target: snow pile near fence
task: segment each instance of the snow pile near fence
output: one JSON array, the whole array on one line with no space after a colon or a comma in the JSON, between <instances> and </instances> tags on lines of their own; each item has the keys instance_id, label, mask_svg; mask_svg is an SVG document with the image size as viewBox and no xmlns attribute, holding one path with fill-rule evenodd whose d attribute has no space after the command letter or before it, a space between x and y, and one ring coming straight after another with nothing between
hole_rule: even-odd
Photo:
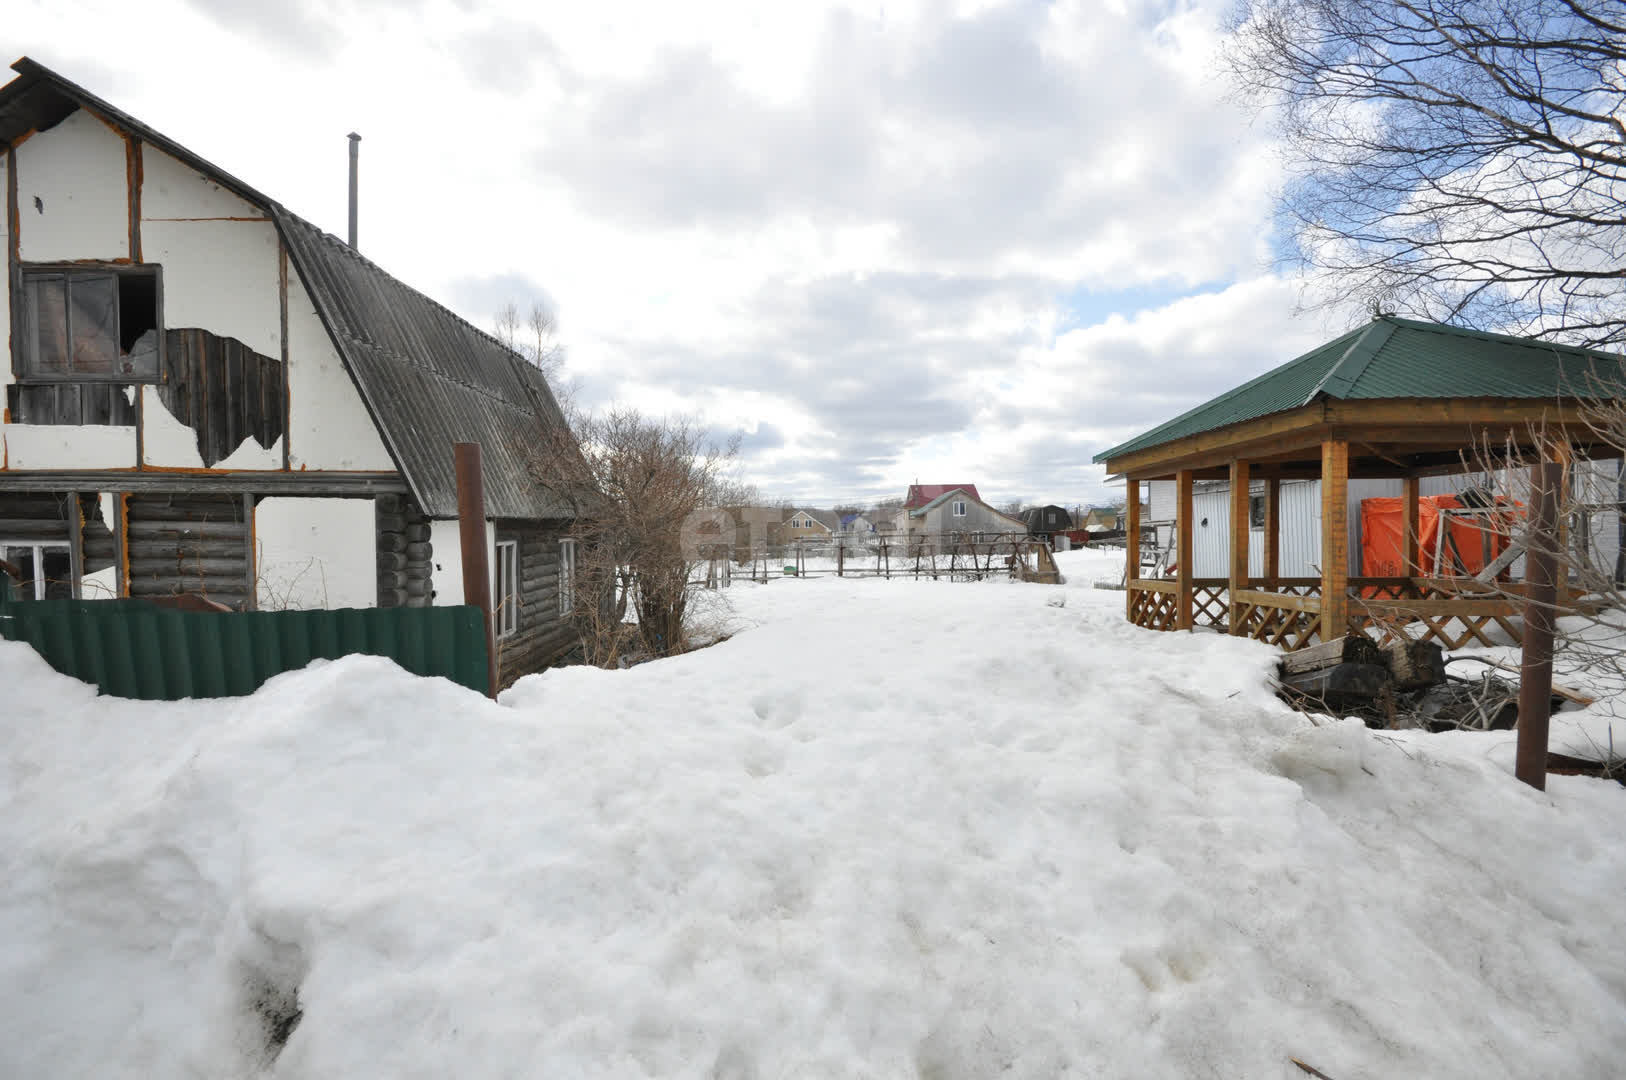
<instances>
[{"instance_id":1,"label":"snow pile near fence","mask_svg":"<svg viewBox=\"0 0 1626 1080\"><path fill-rule=\"evenodd\" d=\"M819 579L734 587L741 634L714 649L617 673L564 669L524 681L496 705L442 681L411 678L379 658L354 657L276 678L249 700L161 705L111 701L49 671L27 647L0 642L4 740L0 745L0 1076L436 1076L1296 1076L1295 1055L1337 1078L1618 1076L1626 1042L1626 788L1557 776L1544 796L1510 780L1504 736L1394 739L1347 722L1314 727L1271 697L1267 648L1212 635L1153 635L1123 625L1122 594L1026 585Z\"/></svg>"}]
</instances>

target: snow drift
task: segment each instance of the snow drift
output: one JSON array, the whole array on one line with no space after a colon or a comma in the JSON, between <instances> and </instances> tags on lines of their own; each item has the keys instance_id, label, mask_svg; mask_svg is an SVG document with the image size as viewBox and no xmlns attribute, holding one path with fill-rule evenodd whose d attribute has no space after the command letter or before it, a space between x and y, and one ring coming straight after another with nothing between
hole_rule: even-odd
<instances>
[{"instance_id":1,"label":"snow drift","mask_svg":"<svg viewBox=\"0 0 1626 1080\"><path fill-rule=\"evenodd\" d=\"M525 680L498 703L362 656L280 676L249 699L164 705L110 700L47 669L27 647L0 642L4 743L0 753L0 1076L392 1077L501 1076L1296 1076L1292 1054L1343 1080L1386 1077L1614 1077L1626 1052L1626 789L1603 781L1555 776L1546 795L1513 782L1506 735L1390 737L1348 722L1312 726L1269 694L1270 650L1213 635L1149 634L1123 624L1120 593L1094 593L1077 558L1063 608L1045 586L818 580L735 586L742 634L710 650L617 673L568 668Z\"/></svg>"}]
</instances>

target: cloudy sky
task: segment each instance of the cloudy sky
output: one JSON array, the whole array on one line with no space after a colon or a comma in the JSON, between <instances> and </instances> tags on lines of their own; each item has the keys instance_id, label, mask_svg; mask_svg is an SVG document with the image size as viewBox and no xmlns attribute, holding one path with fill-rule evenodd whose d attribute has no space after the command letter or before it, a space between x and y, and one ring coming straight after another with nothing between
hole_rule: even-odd
<instances>
[{"instance_id":1,"label":"cloudy sky","mask_svg":"<svg viewBox=\"0 0 1626 1080\"><path fill-rule=\"evenodd\" d=\"M363 134L360 248L387 269L487 328L504 302L544 301L555 310L579 401L698 416L716 430L742 432L742 472L767 495L821 505L898 495L909 482L974 482L989 499L1084 503L1110 496L1092 455L1300 352L1349 324L1348 312L1299 313L1302 287L1272 264L1271 199L1279 173L1267 123L1232 103L1216 61L1226 4L1105 0L936 3L513 3L283 0L147 0L141 4L11 0L0 49L53 67L336 234L345 231L347 131Z\"/></svg>"}]
</instances>

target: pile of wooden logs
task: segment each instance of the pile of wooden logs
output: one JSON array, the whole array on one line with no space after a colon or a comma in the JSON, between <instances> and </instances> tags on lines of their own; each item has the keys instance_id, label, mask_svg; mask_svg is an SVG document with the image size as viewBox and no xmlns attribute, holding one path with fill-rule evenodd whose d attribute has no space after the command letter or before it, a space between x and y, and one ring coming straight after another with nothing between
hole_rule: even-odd
<instances>
[{"instance_id":1,"label":"pile of wooden logs","mask_svg":"<svg viewBox=\"0 0 1626 1080\"><path fill-rule=\"evenodd\" d=\"M1370 705L1381 696L1419 691L1446 681L1443 651L1437 644L1400 639L1381 646L1369 637L1356 634L1286 654L1279 665L1279 680L1284 694L1293 700L1339 707Z\"/></svg>"}]
</instances>

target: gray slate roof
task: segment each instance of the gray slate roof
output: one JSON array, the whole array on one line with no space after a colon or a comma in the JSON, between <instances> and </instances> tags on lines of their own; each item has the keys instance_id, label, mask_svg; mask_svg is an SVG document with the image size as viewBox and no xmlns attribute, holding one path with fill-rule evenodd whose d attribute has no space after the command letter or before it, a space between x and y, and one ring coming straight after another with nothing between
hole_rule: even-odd
<instances>
[{"instance_id":1,"label":"gray slate roof","mask_svg":"<svg viewBox=\"0 0 1626 1080\"><path fill-rule=\"evenodd\" d=\"M339 240L172 140L42 65L24 58L11 65L19 77L0 88L0 142L57 124L78 108L87 108L271 213L291 258L393 459L419 506L433 518L457 516L452 444L467 441L482 444L486 514L494 518L538 519L570 517L570 510L537 482L528 452L549 432L564 433L564 417L542 373L495 339L420 292L403 283Z\"/></svg>"},{"instance_id":2,"label":"gray slate roof","mask_svg":"<svg viewBox=\"0 0 1626 1080\"><path fill-rule=\"evenodd\" d=\"M274 212L296 266L401 471L424 511L433 517L455 517L458 508L452 444L473 441L482 445L486 510L489 517L530 519L571 516L564 504L551 497L534 476L532 452L546 431L563 431L565 419L541 372L496 340L376 266L343 242L279 207Z\"/></svg>"}]
</instances>

